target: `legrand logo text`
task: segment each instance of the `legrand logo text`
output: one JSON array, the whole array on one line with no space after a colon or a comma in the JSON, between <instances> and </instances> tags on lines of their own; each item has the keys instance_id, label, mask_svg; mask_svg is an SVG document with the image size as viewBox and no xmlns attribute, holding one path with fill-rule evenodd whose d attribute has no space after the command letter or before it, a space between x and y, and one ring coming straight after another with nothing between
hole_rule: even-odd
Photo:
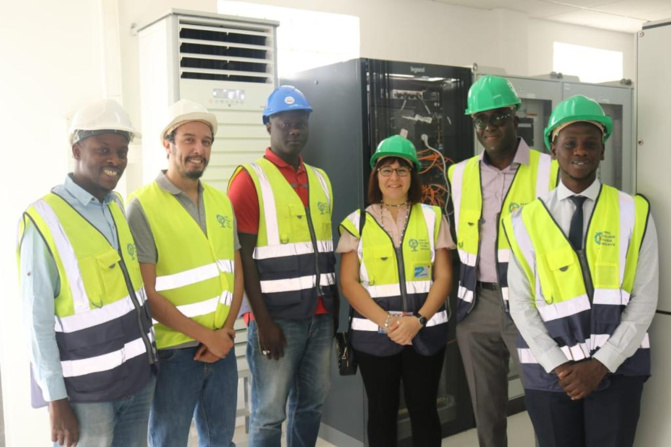
<instances>
[{"instance_id":1,"label":"legrand logo text","mask_svg":"<svg viewBox=\"0 0 671 447\"><path fill-rule=\"evenodd\" d=\"M412 67L411 65L410 70L411 72L415 74L420 73L425 73L426 68L424 67Z\"/></svg>"}]
</instances>

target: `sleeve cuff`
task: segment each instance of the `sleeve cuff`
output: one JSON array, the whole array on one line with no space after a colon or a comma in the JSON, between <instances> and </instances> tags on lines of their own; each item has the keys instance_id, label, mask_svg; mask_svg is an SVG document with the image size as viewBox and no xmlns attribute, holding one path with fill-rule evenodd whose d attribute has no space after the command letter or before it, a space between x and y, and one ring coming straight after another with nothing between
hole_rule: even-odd
<instances>
[{"instance_id":1,"label":"sleeve cuff","mask_svg":"<svg viewBox=\"0 0 671 447\"><path fill-rule=\"evenodd\" d=\"M562 350L558 347L554 347L537 357L539 364L544 368L547 373L552 373L556 367L562 364L567 362L568 360Z\"/></svg>"},{"instance_id":2,"label":"sleeve cuff","mask_svg":"<svg viewBox=\"0 0 671 447\"><path fill-rule=\"evenodd\" d=\"M53 377L46 379L46 383L42 390L43 397L45 401L49 402L58 400L63 399L68 397L63 378L59 376L57 377Z\"/></svg>"},{"instance_id":3,"label":"sleeve cuff","mask_svg":"<svg viewBox=\"0 0 671 447\"><path fill-rule=\"evenodd\" d=\"M613 348L607 344L606 344L596 352L592 357L597 360L603 364L610 371L608 372L614 373L627 358L620 354Z\"/></svg>"}]
</instances>

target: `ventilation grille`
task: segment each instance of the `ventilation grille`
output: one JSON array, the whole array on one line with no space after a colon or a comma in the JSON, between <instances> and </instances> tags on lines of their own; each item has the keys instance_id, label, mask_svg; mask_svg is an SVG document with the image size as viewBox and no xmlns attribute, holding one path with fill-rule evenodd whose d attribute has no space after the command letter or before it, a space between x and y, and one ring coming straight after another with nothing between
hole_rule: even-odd
<instances>
[{"instance_id":1,"label":"ventilation grille","mask_svg":"<svg viewBox=\"0 0 671 447\"><path fill-rule=\"evenodd\" d=\"M179 25L180 78L257 83L273 83L275 76L273 34L273 28L268 26L192 18L180 18Z\"/></svg>"}]
</instances>

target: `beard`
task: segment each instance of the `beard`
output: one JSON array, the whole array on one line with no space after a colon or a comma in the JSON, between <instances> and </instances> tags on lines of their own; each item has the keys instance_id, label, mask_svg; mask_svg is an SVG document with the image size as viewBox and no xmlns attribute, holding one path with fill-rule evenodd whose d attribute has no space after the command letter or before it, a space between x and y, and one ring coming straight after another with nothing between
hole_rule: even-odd
<instances>
[{"instance_id":1,"label":"beard","mask_svg":"<svg viewBox=\"0 0 671 447\"><path fill-rule=\"evenodd\" d=\"M203 171L189 171L185 172L186 177L190 179L197 180L201 178L204 173L204 169Z\"/></svg>"}]
</instances>

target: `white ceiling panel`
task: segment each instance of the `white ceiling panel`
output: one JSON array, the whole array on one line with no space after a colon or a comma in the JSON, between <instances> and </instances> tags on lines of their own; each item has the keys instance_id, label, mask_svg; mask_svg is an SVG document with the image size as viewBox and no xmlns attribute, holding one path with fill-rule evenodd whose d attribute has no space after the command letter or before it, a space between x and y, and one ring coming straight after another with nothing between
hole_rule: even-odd
<instances>
[{"instance_id":1,"label":"white ceiling panel","mask_svg":"<svg viewBox=\"0 0 671 447\"><path fill-rule=\"evenodd\" d=\"M549 3L557 3L580 8L592 8L604 5L618 1L619 0L540 0L538 1Z\"/></svg>"},{"instance_id":2,"label":"white ceiling panel","mask_svg":"<svg viewBox=\"0 0 671 447\"><path fill-rule=\"evenodd\" d=\"M548 17L549 20L555 20L561 22L604 29L634 33L640 30L645 21L587 10L568 13L555 16Z\"/></svg>"},{"instance_id":3,"label":"white ceiling panel","mask_svg":"<svg viewBox=\"0 0 671 447\"><path fill-rule=\"evenodd\" d=\"M487 10L499 8L525 13L530 17L544 19L585 26L631 33L639 31L642 24L648 21L653 21L671 18L671 0L432 0L437 2Z\"/></svg>"},{"instance_id":4,"label":"white ceiling panel","mask_svg":"<svg viewBox=\"0 0 671 447\"><path fill-rule=\"evenodd\" d=\"M506 8L525 13L531 17L538 18L547 18L545 17L576 11L575 7L560 4L553 2L546 2L535 0L519 0L509 2L511 6L506 6Z\"/></svg>"},{"instance_id":5,"label":"white ceiling panel","mask_svg":"<svg viewBox=\"0 0 671 447\"><path fill-rule=\"evenodd\" d=\"M515 3L515 1L505 0L432 0L441 3L443 3L464 6L479 9L485 9L506 8L510 4Z\"/></svg>"},{"instance_id":6,"label":"white ceiling panel","mask_svg":"<svg viewBox=\"0 0 671 447\"><path fill-rule=\"evenodd\" d=\"M628 0L629 1L619 1L596 8L601 11L617 14L625 16L639 18L649 20L654 20L652 17L661 13L669 13L671 10L671 2L668 0L638 0L637 2L633 2Z\"/></svg>"}]
</instances>

